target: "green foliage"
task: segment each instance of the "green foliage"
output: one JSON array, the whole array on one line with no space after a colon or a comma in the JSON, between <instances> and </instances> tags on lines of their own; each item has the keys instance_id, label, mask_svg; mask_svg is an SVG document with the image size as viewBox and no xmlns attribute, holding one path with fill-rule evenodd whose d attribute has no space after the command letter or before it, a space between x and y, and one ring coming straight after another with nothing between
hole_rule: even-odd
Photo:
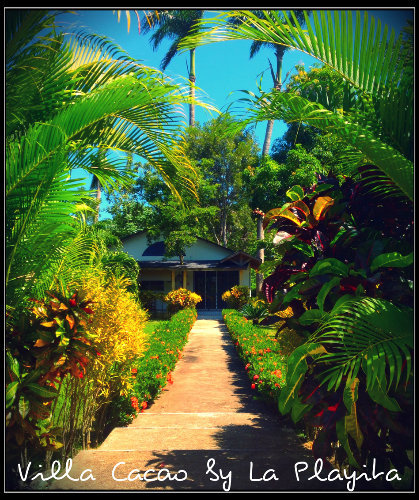
<instances>
[{"instance_id":1,"label":"green foliage","mask_svg":"<svg viewBox=\"0 0 419 500\"><path fill-rule=\"evenodd\" d=\"M188 130L187 141L187 152L200 175L199 196L202 207L212 206L217 208L216 214L209 221L209 234L217 243L234 248L244 248L249 240L249 233L248 228L251 211L245 196L244 183L244 172L249 167L254 167L258 160L258 148L252 135L248 132L238 132L239 124L229 115L225 114L203 125L198 125Z\"/></svg>"},{"instance_id":2,"label":"green foliage","mask_svg":"<svg viewBox=\"0 0 419 500\"><path fill-rule=\"evenodd\" d=\"M208 225L208 220L213 216L216 211L216 207L202 207L196 204L190 204L187 206L182 205L176 200L171 198L166 201L155 201L152 214L148 222L148 236L150 240L159 240L163 239L165 243L165 257L178 257L181 263L183 263L183 257L188 247L195 243L197 237L201 234L205 234L205 230Z\"/></svg>"},{"instance_id":3,"label":"green foliage","mask_svg":"<svg viewBox=\"0 0 419 500\"><path fill-rule=\"evenodd\" d=\"M80 230L83 215L86 211L85 193L76 189L82 186L81 179L71 178L70 171L78 166L93 174L104 189L129 184L132 174L129 163L108 157L103 165L91 165L99 149L117 150L127 155L134 152L147 160L174 190L180 178L186 184L187 171L192 172L180 146L178 125L171 115L176 103L186 99L181 89L162 79L160 73L140 65L108 40L99 36L80 34L67 41L52 32L43 40L40 33L46 23L52 23L53 19L43 11L26 11L16 16L11 10L6 15L11 16L6 77L7 86L6 99L8 129L6 136L6 269L7 303L13 307L19 306L24 298L36 292L39 299L50 286L50 279L43 280L51 267L59 267L64 252L69 251ZM79 55L84 47L84 56Z\"/></svg>"},{"instance_id":4,"label":"green foliage","mask_svg":"<svg viewBox=\"0 0 419 500\"><path fill-rule=\"evenodd\" d=\"M6 389L7 435L9 452L13 455L17 447L30 445L33 450L45 449L54 450L63 445L56 440L60 430L54 427L51 417L52 402L58 395L58 391L62 378L68 373L75 377L81 377L87 363L96 357L96 351L92 344L94 338L87 330L87 318L92 312L89 306L91 301L78 299L77 293L65 296L49 292L49 299L42 301L34 300L31 309L16 323L9 317L6 332Z\"/></svg>"},{"instance_id":5,"label":"green foliage","mask_svg":"<svg viewBox=\"0 0 419 500\"><path fill-rule=\"evenodd\" d=\"M178 188L178 193L182 199L182 203L173 195L151 165L144 165L140 175L132 188L119 193L113 193L110 199L112 205L109 211L112 215L112 222L108 223L110 228L115 228L115 235L127 234L128 228L146 229L152 239L165 239L167 252L167 256L181 256L187 246L194 242L197 237L202 237L231 248L253 251L256 238L255 225L249 200L251 190L256 186L256 182L249 188L247 170L255 167L258 161L256 143L250 134L233 130L239 124L227 115L221 115L219 119L213 120L202 126L198 124L188 129L185 138L187 152L194 167L193 181L196 187L197 197L187 189Z\"/></svg>"},{"instance_id":6,"label":"green foliage","mask_svg":"<svg viewBox=\"0 0 419 500\"><path fill-rule=\"evenodd\" d=\"M365 183L369 181L362 177L359 183L347 178L341 186L334 177L320 178L318 184L309 188L293 187L288 194L293 201L267 213L264 221L277 231L276 241L282 248L281 258L276 269L264 282L264 288L275 315L261 323L277 323L280 312L290 308L293 312L280 326L278 334L288 328L307 340L291 353L287 361L287 379L278 401L280 411L297 422L304 418L307 424L321 428L313 444L315 456L331 456L336 449L335 460L343 464L359 467L378 454L403 467L410 466L405 451L411 447L409 426L412 416L411 384L413 343L412 274L412 208L408 203L371 194ZM338 441L341 445L340 451L332 445ZM392 454L386 454L386 446L391 446ZM404 422L403 430L397 422ZM400 435L399 443L394 437Z\"/></svg>"},{"instance_id":7,"label":"green foliage","mask_svg":"<svg viewBox=\"0 0 419 500\"><path fill-rule=\"evenodd\" d=\"M263 93L257 98L249 94L247 111L251 117L248 122L281 119L286 121L309 124L325 132L332 133L356 150L378 168L397 188L401 194L412 201L413 195L413 166L412 161L413 117L413 100L412 59L406 49L412 42L412 37L404 42L401 34L397 39L393 29L388 39L388 26L383 28L365 11L363 17L360 11L313 11L311 23L308 13L304 11L304 17L307 28L303 30L293 11L289 15L284 11L264 11L264 16L261 20L251 11L238 11L226 12L214 19L207 19L199 23L199 31L181 42L182 48L196 47L208 43L225 40L249 39L291 47L311 55L329 67L344 80L343 109L325 101L320 82L316 84L314 96L311 88L307 98L292 92L275 92ZM236 17L240 22L236 25L231 23L231 17ZM381 184L380 189L386 190L385 184ZM316 83L311 79L310 87ZM333 77L332 82L338 79Z\"/></svg>"},{"instance_id":8,"label":"green foliage","mask_svg":"<svg viewBox=\"0 0 419 500\"><path fill-rule=\"evenodd\" d=\"M269 315L268 304L261 300L256 300L246 304L242 307L240 311L247 320L253 320L253 323L256 324L263 319Z\"/></svg>"}]
</instances>

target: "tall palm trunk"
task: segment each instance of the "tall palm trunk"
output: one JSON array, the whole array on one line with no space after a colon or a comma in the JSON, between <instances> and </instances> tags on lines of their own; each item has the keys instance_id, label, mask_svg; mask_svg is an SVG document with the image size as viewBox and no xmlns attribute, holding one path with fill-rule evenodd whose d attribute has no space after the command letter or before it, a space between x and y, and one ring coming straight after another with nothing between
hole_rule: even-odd
<instances>
[{"instance_id":1,"label":"tall palm trunk","mask_svg":"<svg viewBox=\"0 0 419 500\"><path fill-rule=\"evenodd\" d=\"M258 216L257 223L257 240L263 240L264 238L263 219L263 215L259 214ZM258 295L260 295L262 291L262 286L264 277L263 276L259 271L256 275L256 290ZM264 260L264 248L259 248L257 254L258 258L260 259L263 264Z\"/></svg>"},{"instance_id":2,"label":"tall palm trunk","mask_svg":"<svg viewBox=\"0 0 419 500\"><path fill-rule=\"evenodd\" d=\"M99 219L99 215L101 199L101 185L99 180L97 178L96 180L96 192L97 210L95 216L95 223L97 223Z\"/></svg>"},{"instance_id":3,"label":"tall palm trunk","mask_svg":"<svg viewBox=\"0 0 419 500\"><path fill-rule=\"evenodd\" d=\"M269 120L267 123L267 127L266 129L264 142L262 152L262 156L267 156L269 153L272 136L274 121L275 120Z\"/></svg>"},{"instance_id":4,"label":"tall palm trunk","mask_svg":"<svg viewBox=\"0 0 419 500\"><path fill-rule=\"evenodd\" d=\"M276 74L272 73L273 82L275 90L281 91L282 81L282 69L284 50L281 46L280 50L276 50L277 67ZM262 156L267 156L269 153L271 143L274 121L275 120L269 120L267 124L265 135L264 143L262 151Z\"/></svg>"},{"instance_id":5,"label":"tall palm trunk","mask_svg":"<svg viewBox=\"0 0 419 500\"><path fill-rule=\"evenodd\" d=\"M274 87L277 91L281 91L282 81L282 66L285 49L281 48L276 50L277 67L276 74L272 73ZM270 148L274 123L274 120L268 120L262 152L262 156L264 157L268 156ZM262 224L263 222L263 216L259 215L257 222L257 240L264 240L264 232ZM258 294L260 294L262 290L262 285L264 277L261 273L256 273L256 289ZM262 264L264 261L264 249L260 247L257 254Z\"/></svg>"},{"instance_id":6,"label":"tall palm trunk","mask_svg":"<svg viewBox=\"0 0 419 500\"><path fill-rule=\"evenodd\" d=\"M195 125L195 106L194 102L195 96L195 83L196 79L195 70L195 48L190 51L190 72L189 76L190 84L190 96L192 101L189 105L189 124L191 127Z\"/></svg>"}]
</instances>

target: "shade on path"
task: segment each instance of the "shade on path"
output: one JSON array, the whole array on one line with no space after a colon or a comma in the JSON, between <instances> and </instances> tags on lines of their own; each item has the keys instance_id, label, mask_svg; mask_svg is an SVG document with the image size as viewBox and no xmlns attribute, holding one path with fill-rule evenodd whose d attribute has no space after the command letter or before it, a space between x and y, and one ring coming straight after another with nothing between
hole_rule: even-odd
<instances>
[{"instance_id":1,"label":"shade on path","mask_svg":"<svg viewBox=\"0 0 419 500\"><path fill-rule=\"evenodd\" d=\"M98 449L82 451L73 460L70 476L77 479L84 470L83 481L72 481L66 478L54 483L51 489L78 490L204 490L226 491L275 490L280 491L311 490L346 490L346 481L328 482L313 478L315 461L310 452L305 449L292 428L284 424L278 412L262 401L256 399L243 365L236 352L224 323L218 319L203 319L199 316L192 329L182 356L172 374L173 384L166 387L153 405L135 418L130 426L114 429ZM319 475L323 478L327 477L326 465ZM296 466L300 471L297 479Z\"/></svg>"}]
</instances>

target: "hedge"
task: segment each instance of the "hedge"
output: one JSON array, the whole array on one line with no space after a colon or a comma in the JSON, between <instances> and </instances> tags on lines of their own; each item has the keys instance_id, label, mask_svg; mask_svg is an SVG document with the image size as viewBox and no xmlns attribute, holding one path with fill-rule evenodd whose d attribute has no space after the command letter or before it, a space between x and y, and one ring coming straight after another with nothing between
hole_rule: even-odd
<instances>
[{"instance_id":1,"label":"hedge","mask_svg":"<svg viewBox=\"0 0 419 500\"><path fill-rule=\"evenodd\" d=\"M285 384L286 368L286 356L281 354L277 339L268 335L265 330L249 321L238 311L230 309L223 309L222 315L233 342L240 357L243 361L251 384L251 388L267 399L277 401L281 388Z\"/></svg>"}]
</instances>

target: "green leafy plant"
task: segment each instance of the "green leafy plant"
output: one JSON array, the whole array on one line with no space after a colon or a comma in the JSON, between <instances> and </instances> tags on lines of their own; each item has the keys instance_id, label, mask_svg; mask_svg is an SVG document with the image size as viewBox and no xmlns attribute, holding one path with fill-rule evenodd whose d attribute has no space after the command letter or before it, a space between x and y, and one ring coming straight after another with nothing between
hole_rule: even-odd
<instances>
[{"instance_id":1,"label":"green leafy plant","mask_svg":"<svg viewBox=\"0 0 419 500\"><path fill-rule=\"evenodd\" d=\"M243 316L249 320L251 320L256 324L263 319L269 315L268 305L264 301L256 300L255 302L246 304L242 307L240 311L243 315Z\"/></svg>"},{"instance_id":2,"label":"green leafy plant","mask_svg":"<svg viewBox=\"0 0 419 500\"><path fill-rule=\"evenodd\" d=\"M222 315L233 342L240 357L243 361L247 373L251 383L251 389L271 403L276 403L281 390L285 383L286 369L286 358L281 352L281 347L277 339L273 335L268 335L266 330L255 325L247 320L239 311L228 309L223 309Z\"/></svg>"},{"instance_id":3,"label":"green leafy plant","mask_svg":"<svg viewBox=\"0 0 419 500\"><path fill-rule=\"evenodd\" d=\"M73 377L82 377L87 364L96 358L96 351L93 345L93 339L87 330L87 317L92 313L89 300L80 301L76 292L69 297L50 292L50 299L45 301L33 300L33 305L27 315L21 317L19 323L9 323L6 332L6 418L8 447L10 454L18 446L30 446L34 449L47 449L54 450L61 446L57 439L60 430L53 426L51 409L53 401L57 398L61 381L68 373Z\"/></svg>"},{"instance_id":4,"label":"green leafy plant","mask_svg":"<svg viewBox=\"0 0 419 500\"><path fill-rule=\"evenodd\" d=\"M314 431L313 453L324 458L333 454L338 463L359 467L378 455L403 469L410 464L406 454L411 436L408 424L412 417L411 383L413 342L412 275L412 213L408 203L371 195L361 169L358 183L348 177L341 186L333 176L320 178L318 184L309 188L294 188L290 193L295 200L266 214L265 223L277 231L277 244L282 248L280 264L264 283L264 289L272 311L277 313L261 322L276 324L281 311L292 309L292 315L284 318L278 332L290 329L306 339L287 359L287 381L278 399L279 409L297 422L303 419ZM399 428L397 421L405 422L406 428ZM395 441L395 433L399 433L400 441Z\"/></svg>"}]
</instances>

